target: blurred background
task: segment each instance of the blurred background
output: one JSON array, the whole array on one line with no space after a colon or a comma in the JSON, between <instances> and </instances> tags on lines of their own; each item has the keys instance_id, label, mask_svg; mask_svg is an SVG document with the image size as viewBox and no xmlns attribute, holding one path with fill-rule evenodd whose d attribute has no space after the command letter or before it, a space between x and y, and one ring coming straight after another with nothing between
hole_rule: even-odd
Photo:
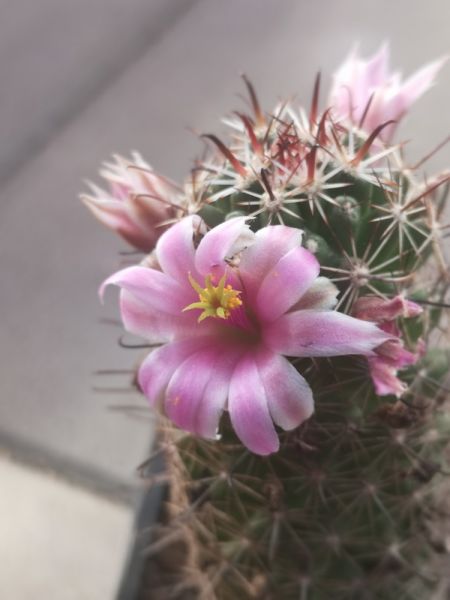
<instances>
[{"instance_id":1,"label":"blurred background","mask_svg":"<svg viewBox=\"0 0 450 600\"><path fill-rule=\"evenodd\" d=\"M2 342L0 349L0 599L108 600L115 598L133 530L135 514L143 488L136 467L150 455L154 423L144 401L132 389L129 372L110 374L109 370L132 370L141 352L119 348L118 306L112 293L103 308L96 297L99 283L120 265L126 245L96 223L77 199L86 179L95 179L99 164L113 153L138 149L159 172L181 181L203 147L195 132L219 132L221 115L243 106L241 73L245 71L255 86L263 105L268 111L279 97L293 96L308 105L316 72L322 70L324 103L331 74L358 41L362 55L371 55L383 41L390 41L392 66L407 75L423 64L449 53L450 3L446 0L380 0L371 3L354 0L38 0L0 0L0 249ZM450 132L450 65L440 73L438 85L419 101L400 129L397 139L411 139L406 152L412 163L439 144ZM449 149L442 149L426 166L428 173L449 164Z\"/></svg>"}]
</instances>

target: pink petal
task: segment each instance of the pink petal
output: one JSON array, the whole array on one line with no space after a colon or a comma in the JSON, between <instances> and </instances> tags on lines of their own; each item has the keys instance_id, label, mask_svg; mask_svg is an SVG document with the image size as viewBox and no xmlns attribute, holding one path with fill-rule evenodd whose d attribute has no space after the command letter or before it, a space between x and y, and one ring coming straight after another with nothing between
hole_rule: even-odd
<instances>
[{"instance_id":1,"label":"pink petal","mask_svg":"<svg viewBox=\"0 0 450 600\"><path fill-rule=\"evenodd\" d=\"M319 310L330 310L336 305L337 301L338 288L326 277L318 277L311 286L295 305L291 311L298 310L310 309Z\"/></svg>"},{"instance_id":2,"label":"pink petal","mask_svg":"<svg viewBox=\"0 0 450 600\"><path fill-rule=\"evenodd\" d=\"M428 64L415 73L402 85L400 93L404 101L405 107L406 109L430 88L433 84L436 76L447 60L447 58L443 58Z\"/></svg>"},{"instance_id":3,"label":"pink petal","mask_svg":"<svg viewBox=\"0 0 450 600\"><path fill-rule=\"evenodd\" d=\"M230 258L252 243L254 235L250 230L245 217L237 217L228 220L209 231L201 241L197 249L195 260L195 264L198 272L205 277L210 274L214 275L217 282L225 271L226 266L225 259Z\"/></svg>"},{"instance_id":4,"label":"pink petal","mask_svg":"<svg viewBox=\"0 0 450 600\"><path fill-rule=\"evenodd\" d=\"M201 435L208 438L212 438L217 437L217 429L220 416L227 403L229 392L229 387L232 373L242 353L243 352L231 352L223 354L220 361L217 365L213 376L205 388L203 399L203 404L206 408L200 411L198 417L198 429Z\"/></svg>"},{"instance_id":5,"label":"pink petal","mask_svg":"<svg viewBox=\"0 0 450 600\"><path fill-rule=\"evenodd\" d=\"M260 455L267 455L277 451L279 447L279 441L269 411L266 394L263 384L256 365L254 356L249 353L239 361L232 375L230 385L228 407L233 426L242 443L253 452Z\"/></svg>"},{"instance_id":6,"label":"pink petal","mask_svg":"<svg viewBox=\"0 0 450 600\"><path fill-rule=\"evenodd\" d=\"M407 385L398 378L396 368L384 361L382 358L375 357L373 358L369 358L369 364L371 376L374 384L375 390L378 395L395 395L399 398L407 388Z\"/></svg>"},{"instance_id":7,"label":"pink petal","mask_svg":"<svg viewBox=\"0 0 450 600\"><path fill-rule=\"evenodd\" d=\"M137 223L148 232L153 232L153 237L159 238L167 227L159 225L163 222L174 216L174 212L165 204L153 198L149 198L139 195L135 195L130 197L128 205L134 220Z\"/></svg>"},{"instance_id":8,"label":"pink petal","mask_svg":"<svg viewBox=\"0 0 450 600\"><path fill-rule=\"evenodd\" d=\"M329 104L338 118L348 118L355 122L359 120L369 97L365 68L365 63L358 56L356 49L354 49L336 71L333 76L333 83L329 98Z\"/></svg>"},{"instance_id":9,"label":"pink petal","mask_svg":"<svg viewBox=\"0 0 450 600\"><path fill-rule=\"evenodd\" d=\"M174 280L163 273L154 269L138 266L132 266L117 272L108 278L102 285L99 292L101 297L103 297L106 286L114 284L129 292L148 307L150 309L178 316L181 314L183 308L195 299L195 292L187 294L185 290Z\"/></svg>"},{"instance_id":10,"label":"pink petal","mask_svg":"<svg viewBox=\"0 0 450 600\"><path fill-rule=\"evenodd\" d=\"M384 358L386 362L399 369L409 365L414 365L420 356L405 349L400 339L393 339L385 342L378 347L376 351L377 355Z\"/></svg>"},{"instance_id":11,"label":"pink petal","mask_svg":"<svg viewBox=\"0 0 450 600\"><path fill-rule=\"evenodd\" d=\"M308 289L319 274L320 266L314 255L302 247L297 247L288 252L279 260L265 277L260 286L256 301L258 315L265 320L274 320L284 313L296 303Z\"/></svg>"},{"instance_id":12,"label":"pink petal","mask_svg":"<svg viewBox=\"0 0 450 600\"><path fill-rule=\"evenodd\" d=\"M264 351L258 356L257 365L267 398L270 414L274 422L285 430L290 430L295 428L312 415L314 408L312 390L306 381L286 358L268 351Z\"/></svg>"},{"instance_id":13,"label":"pink petal","mask_svg":"<svg viewBox=\"0 0 450 600\"><path fill-rule=\"evenodd\" d=\"M197 329L196 317L190 312L183 312L183 308L196 299L195 291L191 288L183 288L169 276L157 270L139 266L135 266L119 271L106 280L99 291L102 296L106 286L114 283L122 288L120 297L121 315L125 328L130 332L143 337L153 342L165 342L176 336L196 335ZM202 330L204 336L216 323L206 323Z\"/></svg>"},{"instance_id":14,"label":"pink petal","mask_svg":"<svg viewBox=\"0 0 450 600\"><path fill-rule=\"evenodd\" d=\"M406 318L419 316L423 311L422 307L415 303L405 299L402 295L398 295L390 300L386 300L376 296L364 296L358 299L355 303L352 311L354 316L361 319L375 321L373 322L391 321L399 317L404 317Z\"/></svg>"},{"instance_id":15,"label":"pink petal","mask_svg":"<svg viewBox=\"0 0 450 600\"><path fill-rule=\"evenodd\" d=\"M393 321L382 321L377 323L378 327L388 334L392 338L398 338L402 336L402 333L395 320L391 320Z\"/></svg>"},{"instance_id":16,"label":"pink petal","mask_svg":"<svg viewBox=\"0 0 450 600\"><path fill-rule=\"evenodd\" d=\"M265 227L257 231L254 237L254 241L252 245L246 249L242 255L239 267L239 272L244 284L245 290L250 302L254 302L260 285L266 275L282 257L295 248L300 247L302 232L296 228L279 225Z\"/></svg>"},{"instance_id":17,"label":"pink petal","mask_svg":"<svg viewBox=\"0 0 450 600\"><path fill-rule=\"evenodd\" d=\"M403 113L400 113L389 98L387 94L386 87L378 87L373 93L370 107L366 114L363 125L364 130L371 133L379 126L390 120L398 121L401 117ZM379 136L383 141L388 142L392 137L398 124L397 121L387 126L380 132Z\"/></svg>"},{"instance_id":18,"label":"pink petal","mask_svg":"<svg viewBox=\"0 0 450 600\"><path fill-rule=\"evenodd\" d=\"M213 346L190 355L182 364L178 366L171 378L167 389L165 401L165 411L168 417L180 428L195 434L199 434L197 422L198 413L202 410L202 404L205 387L213 376L219 357L218 349ZM207 405L203 409L208 410Z\"/></svg>"},{"instance_id":19,"label":"pink petal","mask_svg":"<svg viewBox=\"0 0 450 600\"><path fill-rule=\"evenodd\" d=\"M289 356L335 356L351 354L370 354L372 349L391 337L371 323L364 321L333 311L302 310L286 314L264 327L263 336L266 345L274 351Z\"/></svg>"},{"instance_id":20,"label":"pink petal","mask_svg":"<svg viewBox=\"0 0 450 600\"><path fill-rule=\"evenodd\" d=\"M154 248L159 234L156 230L150 231L145 231L141 230L137 227L123 227L119 226L116 230L121 237L133 247L144 252L151 252Z\"/></svg>"},{"instance_id":21,"label":"pink petal","mask_svg":"<svg viewBox=\"0 0 450 600\"><path fill-rule=\"evenodd\" d=\"M121 182L110 181L110 195L119 200L123 206L129 198L131 192L132 194L132 189L127 185ZM99 173L102 174L102 171Z\"/></svg>"},{"instance_id":22,"label":"pink petal","mask_svg":"<svg viewBox=\"0 0 450 600\"><path fill-rule=\"evenodd\" d=\"M117 200L99 198L87 196L83 196L82 199L85 204L99 221L120 235L133 246L144 251L149 251L153 249L157 238L160 233L155 231L154 226L152 228L146 227L146 223L137 223L130 217L129 210L129 205Z\"/></svg>"},{"instance_id":23,"label":"pink petal","mask_svg":"<svg viewBox=\"0 0 450 600\"><path fill-rule=\"evenodd\" d=\"M141 366L138 373L138 379L139 385L144 394L153 405L157 404L162 400L169 382L174 373L183 361L205 347L213 345L214 340L206 336L195 339L187 339L173 342L165 345L151 352L144 361Z\"/></svg>"},{"instance_id":24,"label":"pink petal","mask_svg":"<svg viewBox=\"0 0 450 600\"><path fill-rule=\"evenodd\" d=\"M403 314L402 316L406 318L411 318L419 316L423 312L423 308L421 306L414 302L409 300L403 299L404 300L403 309Z\"/></svg>"},{"instance_id":25,"label":"pink petal","mask_svg":"<svg viewBox=\"0 0 450 600\"><path fill-rule=\"evenodd\" d=\"M111 229L117 229L119 226L130 225L130 220L126 213L126 208L123 202L113 199L108 198L108 195L104 198L86 195L81 196L83 202L91 211L98 220ZM99 194L107 194L99 188L93 188L97 190Z\"/></svg>"},{"instance_id":26,"label":"pink petal","mask_svg":"<svg viewBox=\"0 0 450 600\"><path fill-rule=\"evenodd\" d=\"M182 286L190 287L188 276L190 272L194 278L198 277L195 267L194 259L195 255L195 250L193 237L195 233L204 231L204 226L202 220L196 214L185 218L168 229L159 239L156 248L156 253L158 261L163 271L178 281Z\"/></svg>"},{"instance_id":27,"label":"pink petal","mask_svg":"<svg viewBox=\"0 0 450 600\"><path fill-rule=\"evenodd\" d=\"M165 407L167 416L179 427L194 434L213 439L217 438L219 420L227 401L230 378L233 369L238 359L238 354L231 352L224 352L216 343L190 356L177 368L170 381L167 389Z\"/></svg>"},{"instance_id":28,"label":"pink petal","mask_svg":"<svg viewBox=\"0 0 450 600\"><path fill-rule=\"evenodd\" d=\"M388 76L389 58L389 46L387 43L383 43L377 52L373 56L372 58L368 60L365 66L366 74L366 80L369 90L384 84Z\"/></svg>"},{"instance_id":29,"label":"pink petal","mask_svg":"<svg viewBox=\"0 0 450 600\"><path fill-rule=\"evenodd\" d=\"M156 310L148 303L142 301L126 290L122 290L120 297L120 305L122 321L126 330L130 332L146 339L153 343L164 343L176 337L184 337L198 334L198 328L196 320L190 313L182 313L175 315ZM202 323L202 335L208 333L212 328L212 323Z\"/></svg>"}]
</instances>

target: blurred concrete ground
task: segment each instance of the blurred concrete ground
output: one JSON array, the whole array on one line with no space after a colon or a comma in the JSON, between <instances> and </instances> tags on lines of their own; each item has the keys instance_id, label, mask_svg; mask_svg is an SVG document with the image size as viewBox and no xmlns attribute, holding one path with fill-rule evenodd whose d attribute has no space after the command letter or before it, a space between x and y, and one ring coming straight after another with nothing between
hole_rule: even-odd
<instances>
[{"instance_id":1,"label":"blurred concrete ground","mask_svg":"<svg viewBox=\"0 0 450 600\"><path fill-rule=\"evenodd\" d=\"M2 530L0 593L5 600L18 600L32 598L54 600L72 600L113 598L117 587L126 553L132 516L127 507L99 497L88 491L68 485L57 478L5 460L0 460L0 477L2 481L2 493L0 497L0 512L2 516Z\"/></svg>"},{"instance_id":2,"label":"blurred concrete ground","mask_svg":"<svg viewBox=\"0 0 450 600\"><path fill-rule=\"evenodd\" d=\"M178 180L184 177L203 144L187 129L218 132L220 115L242 105L240 73L244 71L254 83L264 106L269 110L278 97L296 94L300 102L309 102L315 73L322 69L325 91L333 70L358 40L363 54L372 53L383 40L390 40L393 66L407 75L420 65L449 52L450 3L444 0L363 3L356 0L227 0L65 0L0 0L0 194L0 269L3 279L0 295L3 343L0 348L0 443L12 454L36 467L47 467L69 480L112 499L132 503L140 486L134 469L148 454L152 436L152 420L142 399L130 390L130 376L94 376L98 369L133 369L140 352L120 349L116 342L121 329L100 320L118 315L114 293L108 295L106 308L99 305L96 292L99 283L118 266L124 245L92 220L77 199L84 178L95 178L99 163L113 153L139 149L158 170ZM418 103L398 134L412 141L407 152L413 161L438 144L450 131L450 70L447 65L440 77L440 83ZM2 486L21 494L24 486L30 491L25 500L34 507L45 479L14 468L2 459ZM11 493L6 496L10 509L0 511L0 565L11 540L21 528L23 503L16 506ZM69 552L74 563L90 551L90 545L68 532L51 541ZM110 501L99 498L89 523L90 534L103 542L112 534L100 519ZM18 571L10 568L9 577L0 571L0 596L17 600L29 597L14 587ZM65 600L60 591L68 572L52 569L45 597ZM94 569L87 577L93 584L76 598L103 599L113 592L98 593L94 583L100 572ZM114 577L124 550L122 544L105 544ZM83 514L76 490L66 485L66 495L54 500L57 504L73 497L72 514ZM55 557L37 544L32 560L52 565ZM142 416L134 419L113 408L127 404L143 407ZM128 528L131 509L124 509L108 527ZM448 151L443 150L426 168L448 166ZM93 386L122 388L121 392L94 392ZM39 522L44 532L51 527L52 513ZM17 535L15 559L20 562L20 539ZM29 558L29 548L24 542L23 556ZM9 526L1 526L6 513Z\"/></svg>"}]
</instances>

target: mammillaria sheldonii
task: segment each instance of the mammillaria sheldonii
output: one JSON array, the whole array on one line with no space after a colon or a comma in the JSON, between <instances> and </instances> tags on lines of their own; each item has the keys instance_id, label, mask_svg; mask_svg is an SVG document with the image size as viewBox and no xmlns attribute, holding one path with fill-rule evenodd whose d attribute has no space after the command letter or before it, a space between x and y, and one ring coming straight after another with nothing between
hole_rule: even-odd
<instances>
[{"instance_id":1,"label":"mammillaria sheldonii","mask_svg":"<svg viewBox=\"0 0 450 600\"><path fill-rule=\"evenodd\" d=\"M152 532L148 553L156 556L181 544L183 559L176 563L148 593L148 598L355 600L417 600L444 598L448 588L448 509L442 501L448 494L445 477L450 432L448 327L444 312L448 307L449 267L447 263L445 205L450 178L447 171L426 177L406 162L407 147L394 141L397 123L432 83L443 62L431 63L402 84L398 76L388 73L388 49L385 45L367 62L352 54L335 73L327 105L320 107L320 77L316 79L311 103L305 108L281 101L270 114L263 111L251 82L244 76L252 110L235 112L225 120L230 135L202 135L208 149L181 187L154 172L137 154L134 165L120 159L104 175L112 188L84 199L91 211L143 254L138 264L118 270L102 284L120 286L120 310L125 329L154 347L141 363L136 376L137 387L162 414L157 452L165 451L169 500Z\"/></svg>"}]
</instances>

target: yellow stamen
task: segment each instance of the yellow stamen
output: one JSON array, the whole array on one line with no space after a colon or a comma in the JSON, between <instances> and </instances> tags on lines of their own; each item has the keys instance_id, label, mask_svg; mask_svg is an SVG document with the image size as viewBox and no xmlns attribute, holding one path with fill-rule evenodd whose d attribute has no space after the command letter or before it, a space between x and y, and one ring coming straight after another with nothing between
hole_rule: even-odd
<instances>
[{"instance_id":1,"label":"yellow stamen","mask_svg":"<svg viewBox=\"0 0 450 600\"><path fill-rule=\"evenodd\" d=\"M208 275L205 280L205 287L203 288L195 281L189 273L189 280L191 285L198 294L200 300L185 307L182 312L194 309L203 309L198 319L198 323L209 317L214 317L223 319L227 319L230 315L232 310L237 308L242 305L242 301L239 297L241 292L233 289L230 284L225 286L225 273L220 280L218 286L214 286L212 282L212 275Z\"/></svg>"}]
</instances>

